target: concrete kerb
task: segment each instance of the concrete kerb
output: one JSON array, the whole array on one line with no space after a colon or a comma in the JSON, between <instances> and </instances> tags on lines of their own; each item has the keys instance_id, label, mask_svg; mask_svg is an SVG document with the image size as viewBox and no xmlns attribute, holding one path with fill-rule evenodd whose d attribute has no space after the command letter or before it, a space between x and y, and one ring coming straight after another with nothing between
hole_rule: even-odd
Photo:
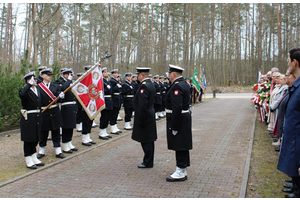
<instances>
[{"instance_id":1,"label":"concrete kerb","mask_svg":"<svg viewBox=\"0 0 300 200\"><path fill-rule=\"evenodd\" d=\"M245 198L246 196L247 185L248 181L250 166L250 162L252 151L254 136L255 127L257 114L257 110L256 110L253 123L251 135L249 143L249 146L246 161L245 165L243 178L239 195L239 198Z\"/></svg>"},{"instance_id":2,"label":"concrete kerb","mask_svg":"<svg viewBox=\"0 0 300 200\"><path fill-rule=\"evenodd\" d=\"M27 173L11 179L2 183L0 183L0 188L4 186L22 179L27 177L31 175L47 169L51 167L66 161L76 157L90 151L94 149L102 146L108 143L116 140L126 136L132 133L132 131L126 131L127 133L122 134L115 138L113 138L109 140L97 145L90 148L77 153L73 155L69 156L65 158L52 163L46 165L40 168L39 168ZM20 131L20 129L16 129L14 130L8 131L0 133L0 135L11 134ZM158 123L165 120L165 118L161 118L163 119L156 122ZM197 105L194 105L194 107L197 107L205 102L202 103Z\"/></svg>"}]
</instances>

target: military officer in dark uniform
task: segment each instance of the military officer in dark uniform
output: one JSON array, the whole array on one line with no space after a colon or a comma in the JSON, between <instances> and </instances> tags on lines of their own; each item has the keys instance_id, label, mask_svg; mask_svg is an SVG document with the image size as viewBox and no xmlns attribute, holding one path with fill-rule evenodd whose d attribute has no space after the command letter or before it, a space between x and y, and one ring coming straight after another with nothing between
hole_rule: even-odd
<instances>
[{"instance_id":1,"label":"military officer in dark uniform","mask_svg":"<svg viewBox=\"0 0 300 200\"><path fill-rule=\"evenodd\" d=\"M105 107L106 108L101 111L100 122L100 127L99 139L107 140L112 137L107 133L106 129L108 126L109 121L111 113L113 109L112 93L112 89L110 81L108 81L108 77L107 68L105 67L103 68L102 69L103 81L104 87L104 91Z\"/></svg>"},{"instance_id":2,"label":"military officer in dark uniform","mask_svg":"<svg viewBox=\"0 0 300 200\"><path fill-rule=\"evenodd\" d=\"M132 139L136 141L141 143L142 148L144 152L144 156L142 164L138 165L138 168L152 168L154 161L154 142L157 138L157 132L155 116L155 112L153 107L155 96L156 91L154 85L148 77L150 68L145 68L137 67L138 79L140 81L140 85L135 95L134 100L134 107L135 113L133 129L132 135Z\"/></svg>"},{"instance_id":3,"label":"military officer in dark uniform","mask_svg":"<svg viewBox=\"0 0 300 200\"><path fill-rule=\"evenodd\" d=\"M120 85L123 86L122 74L118 74L117 79L118 80ZM123 102L124 98L123 100L123 95L121 94L120 96L121 100L121 104L120 108L121 110L121 106L125 104ZM118 112L117 121L123 121L123 120L120 116L120 112Z\"/></svg>"},{"instance_id":4,"label":"military officer in dark uniform","mask_svg":"<svg viewBox=\"0 0 300 200\"><path fill-rule=\"evenodd\" d=\"M27 167L31 169L35 169L39 166L44 166L44 163L37 159L36 147L41 136L41 115L40 111L41 107L41 99L39 91L36 89L37 81L35 77L34 72L30 72L24 76L25 82L26 83L25 87L19 90L19 96L21 100L22 106L21 112L22 116L20 121L21 131L21 141L24 141L23 145L24 155Z\"/></svg>"},{"instance_id":5,"label":"military officer in dark uniform","mask_svg":"<svg viewBox=\"0 0 300 200\"><path fill-rule=\"evenodd\" d=\"M82 112L83 112L81 104L78 101L76 97L77 110L76 117L76 128L77 132L81 132L82 130ZM76 76L77 74L77 79L81 77L84 74L82 73L77 73Z\"/></svg>"},{"instance_id":6,"label":"military officer in dark uniform","mask_svg":"<svg viewBox=\"0 0 300 200\"><path fill-rule=\"evenodd\" d=\"M91 146L92 144L96 144L90 137L93 121L94 120L90 120L89 116L88 116L83 108L82 109L82 145L87 146ZM85 71L86 72L93 66L89 65L84 67Z\"/></svg>"},{"instance_id":7,"label":"military officer in dark uniform","mask_svg":"<svg viewBox=\"0 0 300 200\"><path fill-rule=\"evenodd\" d=\"M189 96L190 92L189 90L189 86L186 82L182 76L183 68L173 65L169 65L169 77L171 82L171 86L166 95L166 100L167 126L167 144L169 150L174 150L176 155L176 171L166 178L166 180L171 182L180 181L185 181L187 178L187 169L190 165L190 157L189 152L192 148L192 142L191 119L191 115L189 111L190 100Z\"/></svg>"},{"instance_id":8,"label":"military officer in dark uniform","mask_svg":"<svg viewBox=\"0 0 300 200\"><path fill-rule=\"evenodd\" d=\"M131 83L133 87L133 94L134 96L139 86L138 82L137 81L137 75L136 74L132 74L131 81L132 79ZM132 117L134 117L134 106L133 108Z\"/></svg>"},{"instance_id":9,"label":"military officer in dark uniform","mask_svg":"<svg viewBox=\"0 0 300 200\"><path fill-rule=\"evenodd\" d=\"M125 73L125 79L127 79L123 82L122 89L123 101L123 105L125 112L125 124L124 129L127 130L132 130L132 128L130 125L131 118L133 110L133 101L134 95L133 90L133 86L131 83L131 77L132 73Z\"/></svg>"},{"instance_id":10,"label":"military officer in dark uniform","mask_svg":"<svg viewBox=\"0 0 300 200\"><path fill-rule=\"evenodd\" d=\"M155 101L154 103L155 115L156 120L159 120L160 119L158 115L160 111L162 104L162 100L161 91L162 89L160 84L159 83L159 75L156 75L152 78L154 78L154 83L153 81L156 90Z\"/></svg>"},{"instance_id":11,"label":"military officer in dark uniform","mask_svg":"<svg viewBox=\"0 0 300 200\"><path fill-rule=\"evenodd\" d=\"M57 158L65 158L65 154L62 154L60 143L60 128L63 124L61 114L59 108L57 104L52 104L42 115L42 123L41 138L39 142L39 147L40 145L39 151L38 158L45 156L45 149L47 142L47 138L50 130L51 132L51 136L52 140L55 150ZM41 71L41 75L44 81L37 86L37 87L41 95L41 110L45 109L58 95L62 99L64 98L64 94L61 91L59 85L51 81L51 77L53 73L51 68L48 68Z\"/></svg>"},{"instance_id":12,"label":"military officer in dark uniform","mask_svg":"<svg viewBox=\"0 0 300 200\"><path fill-rule=\"evenodd\" d=\"M76 117L77 109L76 98L74 94L73 94L71 90L68 90L65 94L65 98L61 100L61 113L63 121L62 132L62 149L64 153L71 153L74 151L78 151L78 148L74 147L71 141L73 136L73 130L76 126ZM73 77L72 74L72 69L66 69L61 72L62 76L57 80L55 82L60 85L61 91L65 91L70 85L72 82Z\"/></svg>"},{"instance_id":13,"label":"military officer in dark uniform","mask_svg":"<svg viewBox=\"0 0 300 200\"><path fill-rule=\"evenodd\" d=\"M115 69L111 71L112 78L110 80L111 85L112 89L113 108L113 110L111 113L110 121L111 131L112 134L118 134L123 132L119 130L117 126L117 119L121 105L121 96L122 86L118 80L117 78L118 74L118 69Z\"/></svg>"},{"instance_id":14,"label":"military officer in dark uniform","mask_svg":"<svg viewBox=\"0 0 300 200\"><path fill-rule=\"evenodd\" d=\"M164 82L164 76L159 76L159 83L161 88L162 104L160 107L158 115L158 117L163 118L165 117L165 113L164 115L165 109L165 102L166 92L166 88Z\"/></svg>"},{"instance_id":15,"label":"military officer in dark uniform","mask_svg":"<svg viewBox=\"0 0 300 200\"><path fill-rule=\"evenodd\" d=\"M40 66L39 68L38 66L39 74L39 75L37 79L37 84L41 83L43 81L43 77L42 79L40 72L45 69L47 69L47 67L45 66Z\"/></svg>"}]
</instances>

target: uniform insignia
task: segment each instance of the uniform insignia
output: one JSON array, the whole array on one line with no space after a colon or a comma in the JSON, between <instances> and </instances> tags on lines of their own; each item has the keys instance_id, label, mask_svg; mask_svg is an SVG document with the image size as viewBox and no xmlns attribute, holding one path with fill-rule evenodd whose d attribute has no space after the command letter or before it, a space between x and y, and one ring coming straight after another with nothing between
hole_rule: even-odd
<instances>
[{"instance_id":1,"label":"uniform insignia","mask_svg":"<svg viewBox=\"0 0 300 200\"><path fill-rule=\"evenodd\" d=\"M146 84L146 82L141 83L144 84Z\"/></svg>"},{"instance_id":2,"label":"uniform insignia","mask_svg":"<svg viewBox=\"0 0 300 200\"><path fill-rule=\"evenodd\" d=\"M174 92L175 95L178 95L179 93L178 89L177 91L176 89Z\"/></svg>"},{"instance_id":3,"label":"uniform insignia","mask_svg":"<svg viewBox=\"0 0 300 200\"><path fill-rule=\"evenodd\" d=\"M144 91L144 89L141 89L140 91L141 95Z\"/></svg>"},{"instance_id":4,"label":"uniform insignia","mask_svg":"<svg viewBox=\"0 0 300 200\"><path fill-rule=\"evenodd\" d=\"M180 83L178 82L178 81L174 83L176 84Z\"/></svg>"}]
</instances>

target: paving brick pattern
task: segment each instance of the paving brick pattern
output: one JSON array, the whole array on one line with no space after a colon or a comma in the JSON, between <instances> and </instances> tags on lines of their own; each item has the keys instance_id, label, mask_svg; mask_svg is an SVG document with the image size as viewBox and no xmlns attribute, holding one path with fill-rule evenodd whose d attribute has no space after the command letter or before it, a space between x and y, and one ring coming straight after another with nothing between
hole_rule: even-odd
<instances>
[{"instance_id":1,"label":"paving brick pattern","mask_svg":"<svg viewBox=\"0 0 300 200\"><path fill-rule=\"evenodd\" d=\"M172 183L166 182L165 178L175 170L175 152L167 149L165 126L165 119L157 122L158 139L155 143L155 155L154 168L146 169L138 169L137 165L142 162L143 152L140 144L132 140L129 132L122 133L127 135L107 143L92 150L76 157L7 185L0 188L0 197L35 198L67 197L106 198L112 197L141 198L148 197L161 198L189 198L212 197L223 198L238 197L242 181L255 109L251 107L249 99L216 99L194 107L192 127L193 131L193 150L191 150L191 165L188 169L188 180L184 182Z\"/></svg>"}]
</instances>

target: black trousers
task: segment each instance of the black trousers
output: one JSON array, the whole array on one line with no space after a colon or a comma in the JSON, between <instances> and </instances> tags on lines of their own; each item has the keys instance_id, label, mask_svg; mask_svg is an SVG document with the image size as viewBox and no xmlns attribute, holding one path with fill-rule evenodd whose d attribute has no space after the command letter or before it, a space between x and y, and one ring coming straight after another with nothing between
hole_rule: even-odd
<instances>
[{"instance_id":1,"label":"black trousers","mask_svg":"<svg viewBox=\"0 0 300 200\"><path fill-rule=\"evenodd\" d=\"M72 129L68 129L62 128L62 143L66 143L71 141L72 139L73 133L73 129L71 128Z\"/></svg>"},{"instance_id":2,"label":"black trousers","mask_svg":"<svg viewBox=\"0 0 300 200\"><path fill-rule=\"evenodd\" d=\"M190 166L190 159L189 150L185 150L187 151L176 151L176 166L180 168L185 168Z\"/></svg>"},{"instance_id":3,"label":"black trousers","mask_svg":"<svg viewBox=\"0 0 300 200\"><path fill-rule=\"evenodd\" d=\"M54 147L60 147L60 129L56 129L58 130L51 130L51 134L52 142ZM45 147L47 144L47 140L49 132L48 130L41 130L41 138L39 144L40 147Z\"/></svg>"},{"instance_id":4,"label":"black trousers","mask_svg":"<svg viewBox=\"0 0 300 200\"><path fill-rule=\"evenodd\" d=\"M76 124L80 124L82 121L82 114L84 111L83 112L82 107L79 102L76 103L80 104L78 106L78 110L76 114Z\"/></svg>"},{"instance_id":5,"label":"black trousers","mask_svg":"<svg viewBox=\"0 0 300 200\"><path fill-rule=\"evenodd\" d=\"M104 129L108 127L108 125L111 115L112 110L109 110L105 109L101 111L100 121L100 125L99 127L100 129Z\"/></svg>"},{"instance_id":6,"label":"black trousers","mask_svg":"<svg viewBox=\"0 0 300 200\"><path fill-rule=\"evenodd\" d=\"M142 148L144 152L143 164L148 167L153 167L154 157L154 142L149 142L147 143L141 143Z\"/></svg>"},{"instance_id":7,"label":"black trousers","mask_svg":"<svg viewBox=\"0 0 300 200\"><path fill-rule=\"evenodd\" d=\"M110 121L110 125L115 125L117 122L117 118L119 113L120 107L114 107L112 111L111 112Z\"/></svg>"},{"instance_id":8,"label":"black trousers","mask_svg":"<svg viewBox=\"0 0 300 200\"><path fill-rule=\"evenodd\" d=\"M300 177L292 177L292 180L293 186L295 189L296 190L292 193L297 193L299 198L300 188Z\"/></svg>"},{"instance_id":9,"label":"black trousers","mask_svg":"<svg viewBox=\"0 0 300 200\"><path fill-rule=\"evenodd\" d=\"M35 152L36 154L36 147L38 143L39 142L28 142L24 141L23 147L24 153L24 157L30 156L34 154Z\"/></svg>"},{"instance_id":10,"label":"black trousers","mask_svg":"<svg viewBox=\"0 0 300 200\"><path fill-rule=\"evenodd\" d=\"M130 122L131 120L133 109L134 108L124 108L125 112L125 122Z\"/></svg>"},{"instance_id":11,"label":"black trousers","mask_svg":"<svg viewBox=\"0 0 300 200\"><path fill-rule=\"evenodd\" d=\"M159 106L159 112L161 112L165 110L165 106L163 105L165 105L165 101L163 101L163 104Z\"/></svg>"},{"instance_id":12,"label":"black trousers","mask_svg":"<svg viewBox=\"0 0 300 200\"><path fill-rule=\"evenodd\" d=\"M91 132L91 131L93 120L90 120L90 119L84 110L82 113L82 134L92 133Z\"/></svg>"},{"instance_id":13,"label":"black trousers","mask_svg":"<svg viewBox=\"0 0 300 200\"><path fill-rule=\"evenodd\" d=\"M162 105L158 104L154 104L154 107L155 113L160 112L160 106Z\"/></svg>"}]
</instances>

